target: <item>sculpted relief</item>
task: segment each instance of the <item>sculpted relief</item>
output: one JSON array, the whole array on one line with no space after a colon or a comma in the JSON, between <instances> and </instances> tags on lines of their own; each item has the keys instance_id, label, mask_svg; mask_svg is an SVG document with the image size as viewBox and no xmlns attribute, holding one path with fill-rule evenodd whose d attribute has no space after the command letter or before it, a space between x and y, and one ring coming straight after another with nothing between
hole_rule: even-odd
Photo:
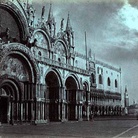
<instances>
[{"instance_id":1,"label":"sculpted relief","mask_svg":"<svg viewBox=\"0 0 138 138\"><path fill-rule=\"evenodd\" d=\"M7 57L7 58L1 68L2 72L1 70L1 75L3 75L7 74L8 75L17 77L19 80L23 81L27 81L29 77L27 70L26 71L25 67L19 59L12 57Z\"/></svg>"}]
</instances>

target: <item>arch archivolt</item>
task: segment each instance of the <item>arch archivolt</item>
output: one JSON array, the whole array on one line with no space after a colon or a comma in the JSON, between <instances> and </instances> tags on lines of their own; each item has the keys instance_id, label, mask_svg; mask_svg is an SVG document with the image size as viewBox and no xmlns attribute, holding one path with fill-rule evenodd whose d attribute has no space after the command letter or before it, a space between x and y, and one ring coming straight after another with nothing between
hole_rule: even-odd
<instances>
[{"instance_id":1,"label":"arch archivolt","mask_svg":"<svg viewBox=\"0 0 138 138\"><path fill-rule=\"evenodd\" d=\"M51 67L47 69L47 72L46 70L44 77L45 75L44 79L46 79L47 74L51 73L52 72L56 75L58 80L59 86L60 87L64 86L63 85L63 81L61 77L62 77L62 75L59 70L58 70L54 68L51 68Z\"/></svg>"},{"instance_id":2,"label":"arch archivolt","mask_svg":"<svg viewBox=\"0 0 138 138\"><path fill-rule=\"evenodd\" d=\"M4 89L7 93L8 91L7 96L12 96L13 98L13 100L20 101L21 101L23 91L22 93L22 87L20 83L19 82L18 78L14 77L14 79L12 76L10 77L6 75L4 75L0 77L0 89Z\"/></svg>"},{"instance_id":3,"label":"arch archivolt","mask_svg":"<svg viewBox=\"0 0 138 138\"><path fill-rule=\"evenodd\" d=\"M41 29L36 29L36 30L35 29L32 36L32 39L37 39L37 38L35 38L36 36L35 36L37 33L41 33L37 35L40 35L40 36L37 36L42 38L38 38L38 39L45 39L41 41L46 41L47 42L47 47L45 47L46 49L48 48L49 51L51 47L50 38L49 38L49 35L45 31ZM41 34L41 35L40 35ZM43 42L42 43L43 43Z\"/></svg>"},{"instance_id":4,"label":"arch archivolt","mask_svg":"<svg viewBox=\"0 0 138 138\"><path fill-rule=\"evenodd\" d=\"M3 66L3 65L6 61L7 59L10 63L10 60L14 61L11 63L18 61L16 62L20 64L20 65L18 65L15 63L17 66L18 69L18 66L20 66L20 67L22 71L22 74L24 69L24 74L27 70L28 72L29 70L28 75L31 74L30 79L33 83L38 83L39 79L39 69L34 58L33 57L32 53L31 53L30 49L25 46L21 44L15 43L11 43L13 44L6 44L2 46L3 50L1 51L0 56L1 57L0 60L1 70ZM25 62L26 64L23 63Z\"/></svg>"},{"instance_id":5,"label":"arch archivolt","mask_svg":"<svg viewBox=\"0 0 138 138\"><path fill-rule=\"evenodd\" d=\"M89 84L88 80L85 80L81 83L86 86L88 92L89 90Z\"/></svg>"},{"instance_id":6,"label":"arch archivolt","mask_svg":"<svg viewBox=\"0 0 138 138\"><path fill-rule=\"evenodd\" d=\"M77 89L80 89L80 85L79 78L76 74L71 74L69 73L65 78L65 82L66 84L66 80L70 77L72 77L76 83L77 87Z\"/></svg>"},{"instance_id":7,"label":"arch archivolt","mask_svg":"<svg viewBox=\"0 0 138 138\"><path fill-rule=\"evenodd\" d=\"M67 46L65 42L61 39L57 39L54 44L54 48L56 53L57 51L60 52L61 55L66 54L63 56L67 57L69 53L68 52Z\"/></svg>"},{"instance_id":8,"label":"arch archivolt","mask_svg":"<svg viewBox=\"0 0 138 138\"><path fill-rule=\"evenodd\" d=\"M19 7L18 7L9 0L4 1L6 0L1 0L0 3L0 7L7 10L11 13L13 14L17 21L21 32L20 32L22 36L22 40L26 40L27 36L29 35L29 31L27 25L28 25L27 20L25 14L21 14L23 13L19 10Z\"/></svg>"}]
</instances>

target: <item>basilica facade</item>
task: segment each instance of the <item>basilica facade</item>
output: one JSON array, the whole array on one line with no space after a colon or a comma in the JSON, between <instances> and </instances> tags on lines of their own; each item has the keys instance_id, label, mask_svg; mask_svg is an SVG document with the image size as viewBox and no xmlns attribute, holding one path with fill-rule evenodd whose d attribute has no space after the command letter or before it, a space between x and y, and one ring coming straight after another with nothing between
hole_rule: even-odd
<instances>
[{"instance_id":1,"label":"basilica facade","mask_svg":"<svg viewBox=\"0 0 138 138\"><path fill-rule=\"evenodd\" d=\"M40 19L35 23L35 10L31 2L16 0L0 0L0 122L10 124L27 122L36 124L39 123L45 123L53 121L75 121L89 120L92 113L94 116L121 115L121 69L113 67L98 60L94 59L91 50L87 51L87 46L84 55L75 51L74 38L74 32L71 25L69 13L67 18L66 29L63 28L63 19L61 22L60 31L56 33L56 23L52 11L52 5L50 5L49 11L47 19L44 19L45 7L43 7Z\"/></svg>"}]
</instances>

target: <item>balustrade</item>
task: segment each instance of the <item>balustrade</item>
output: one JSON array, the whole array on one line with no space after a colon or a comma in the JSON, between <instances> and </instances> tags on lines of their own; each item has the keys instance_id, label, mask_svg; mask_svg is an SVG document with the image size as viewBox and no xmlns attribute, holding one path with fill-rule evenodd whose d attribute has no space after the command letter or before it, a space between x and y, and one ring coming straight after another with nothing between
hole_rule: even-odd
<instances>
[{"instance_id":1,"label":"balustrade","mask_svg":"<svg viewBox=\"0 0 138 138\"><path fill-rule=\"evenodd\" d=\"M75 72L89 75L89 71L88 70L84 70L80 68L76 67L73 66L65 63L62 63L58 61L44 57L38 56L36 56L36 58L39 62L43 62L49 65L60 67L65 69L70 70Z\"/></svg>"}]
</instances>

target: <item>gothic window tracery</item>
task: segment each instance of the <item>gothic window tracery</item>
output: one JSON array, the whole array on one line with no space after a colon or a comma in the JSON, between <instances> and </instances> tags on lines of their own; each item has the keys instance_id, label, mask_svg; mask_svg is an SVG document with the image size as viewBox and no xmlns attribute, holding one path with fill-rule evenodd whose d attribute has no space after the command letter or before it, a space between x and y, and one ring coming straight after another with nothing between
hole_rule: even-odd
<instances>
[{"instance_id":1,"label":"gothic window tracery","mask_svg":"<svg viewBox=\"0 0 138 138\"><path fill-rule=\"evenodd\" d=\"M107 81L107 85L110 86L111 85L111 81L109 77L108 77Z\"/></svg>"},{"instance_id":2,"label":"gothic window tracery","mask_svg":"<svg viewBox=\"0 0 138 138\"><path fill-rule=\"evenodd\" d=\"M99 75L99 67L97 67L97 72Z\"/></svg>"},{"instance_id":3,"label":"gothic window tracery","mask_svg":"<svg viewBox=\"0 0 138 138\"><path fill-rule=\"evenodd\" d=\"M117 80L115 78L115 88L119 87L118 86Z\"/></svg>"},{"instance_id":4,"label":"gothic window tracery","mask_svg":"<svg viewBox=\"0 0 138 138\"><path fill-rule=\"evenodd\" d=\"M95 83L95 76L92 72L91 77L91 83Z\"/></svg>"},{"instance_id":5,"label":"gothic window tracery","mask_svg":"<svg viewBox=\"0 0 138 138\"><path fill-rule=\"evenodd\" d=\"M103 84L103 79L101 73L99 76L99 84Z\"/></svg>"}]
</instances>

